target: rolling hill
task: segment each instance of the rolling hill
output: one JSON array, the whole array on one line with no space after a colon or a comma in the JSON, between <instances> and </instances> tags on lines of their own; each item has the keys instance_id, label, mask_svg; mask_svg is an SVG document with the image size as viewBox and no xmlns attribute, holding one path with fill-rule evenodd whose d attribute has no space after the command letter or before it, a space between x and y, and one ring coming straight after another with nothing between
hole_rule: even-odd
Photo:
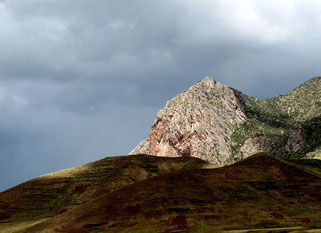
<instances>
[{"instance_id":1,"label":"rolling hill","mask_svg":"<svg viewBox=\"0 0 321 233\"><path fill-rule=\"evenodd\" d=\"M211 168L211 164L191 157L177 158L169 158L141 155L110 158L80 167L47 175L25 183L0 194L1 205L6 205L12 214L5 216L2 207L0 228L0 232L187 232L203 232L228 231L246 232L250 230L257 231L264 229L271 231L294 231L298 232L321 229L321 191L321 163L317 160L282 160L265 153L259 153L232 165L218 168ZM66 193L62 196L50 197L52 210L46 208L44 213L40 203L49 203L42 198L48 198L49 193ZM77 181L72 188L57 185L59 179L74 180L75 176ZM94 178L90 181L81 174L89 174L89 170ZM43 188L38 187L44 178L47 182ZM47 190L49 182L57 191ZM25 202L24 209L19 204L19 200ZM33 207L40 207L36 211ZM109 169L112 163L114 168ZM15 226L17 231L12 230ZM20 191L25 189L26 193Z\"/></svg>"},{"instance_id":2,"label":"rolling hill","mask_svg":"<svg viewBox=\"0 0 321 233\"><path fill-rule=\"evenodd\" d=\"M183 169L203 168L216 166L207 162L194 158L165 158L146 155L139 155L135 156L125 156L109 157L95 162L45 175L29 181L12 188L4 192L0 193L0 232L14 232L15 226L18 229L22 228L46 218L58 215L98 197L147 178L174 171Z\"/></svg>"}]
</instances>

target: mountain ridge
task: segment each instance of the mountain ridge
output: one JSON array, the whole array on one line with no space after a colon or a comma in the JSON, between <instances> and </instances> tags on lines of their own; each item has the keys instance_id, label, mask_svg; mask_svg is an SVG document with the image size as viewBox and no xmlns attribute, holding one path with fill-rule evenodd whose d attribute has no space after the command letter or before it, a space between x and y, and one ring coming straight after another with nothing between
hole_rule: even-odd
<instances>
[{"instance_id":1,"label":"mountain ridge","mask_svg":"<svg viewBox=\"0 0 321 233\"><path fill-rule=\"evenodd\" d=\"M321 77L316 77L309 80L285 94L266 99L261 99L249 96L236 89L229 87L210 78L207 77L167 102L164 109L160 110L152 126L148 139L140 143L130 154L143 153L166 156L194 156L221 165L229 164L261 151L265 151L281 157L304 158L311 158L321 156L321 142L320 137L316 136L321 130Z\"/></svg>"}]
</instances>

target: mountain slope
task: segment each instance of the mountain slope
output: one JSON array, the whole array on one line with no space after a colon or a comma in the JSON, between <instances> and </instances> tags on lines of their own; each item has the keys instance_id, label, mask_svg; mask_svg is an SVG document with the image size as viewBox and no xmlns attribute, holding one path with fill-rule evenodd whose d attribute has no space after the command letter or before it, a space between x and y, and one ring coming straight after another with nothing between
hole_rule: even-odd
<instances>
[{"instance_id":1,"label":"mountain slope","mask_svg":"<svg viewBox=\"0 0 321 233\"><path fill-rule=\"evenodd\" d=\"M269 99L263 100L243 94L238 91L207 77L187 90L167 102L165 108L158 113L156 119L151 128L149 138L137 146L130 154L135 154L143 152L155 155L176 157L181 156L194 156L218 164L225 165L238 161L260 151L265 151L281 157L306 158L317 157L321 155L321 102L321 77L317 77L310 80L286 94Z\"/></svg>"},{"instance_id":2,"label":"mountain slope","mask_svg":"<svg viewBox=\"0 0 321 233\"><path fill-rule=\"evenodd\" d=\"M295 229L301 230L306 229L321 228L321 224L319 220L321 213L321 197L319 191L321 187L321 179L312 172L304 171L290 161L279 160L267 154L261 153L241 161L233 165L215 169L197 169L176 171L146 179L101 196L86 203L28 228L20 232L173 232L208 232L229 230L278 228Z\"/></svg>"},{"instance_id":3,"label":"mountain slope","mask_svg":"<svg viewBox=\"0 0 321 233\"><path fill-rule=\"evenodd\" d=\"M305 157L315 157L319 155L321 147L321 137L319 136L321 132L321 77L315 77L284 95L277 96L270 99L263 100L248 96L246 97L246 101L242 102L248 121L237 126L231 139L234 141L233 150L233 155L241 159L250 153L261 151L267 151L285 157L294 156L298 158Z\"/></svg>"},{"instance_id":4,"label":"mountain slope","mask_svg":"<svg viewBox=\"0 0 321 233\"><path fill-rule=\"evenodd\" d=\"M145 147L149 145L149 152L154 155L167 156L190 156L197 157L218 164L226 164L229 159L231 152L231 137L233 133L233 127L247 120L242 106L236 95L242 96L241 92L236 94L234 90L225 85L215 81L208 77L193 86L189 89L167 102L165 108L159 112L150 132L149 143L145 143ZM136 149L133 153L140 152Z\"/></svg>"},{"instance_id":5,"label":"mountain slope","mask_svg":"<svg viewBox=\"0 0 321 233\"><path fill-rule=\"evenodd\" d=\"M100 196L111 192L147 178L174 171L188 169L217 167L214 165L196 158L174 158L158 157L146 155L137 155L135 156L126 156L110 157L91 163L81 166L60 171L42 176L19 185L4 192L0 193L0 232L6 232L5 229L11 229L19 224L24 227L49 217L56 216L96 198ZM12 230L7 230L7 232L15 232Z\"/></svg>"}]
</instances>

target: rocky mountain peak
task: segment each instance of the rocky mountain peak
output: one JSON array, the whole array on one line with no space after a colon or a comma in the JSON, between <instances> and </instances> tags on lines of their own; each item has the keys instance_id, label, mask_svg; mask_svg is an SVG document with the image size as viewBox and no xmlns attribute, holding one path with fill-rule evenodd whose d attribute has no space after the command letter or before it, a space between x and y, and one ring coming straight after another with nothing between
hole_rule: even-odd
<instances>
[{"instance_id":1,"label":"rocky mountain peak","mask_svg":"<svg viewBox=\"0 0 321 233\"><path fill-rule=\"evenodd\" d=\"M173 157L188 156L197 157L210 162L223 165L237 161L255 153L263 151L277 155L286 156L293 152L302 157L305 152L320 151L320 141L313 142L313 146L307 147L310 127L309 119L320 116L321 108L315 108L319 103L321 87L314 84L320 82L320 78L314 78L299 87L284 95L265 100L250 97L235 89L216 81L209 77L205 78L167 102L164 108L158 114L151 128L149 138L138 145L130 154L144 153L153 155ZM321 128L318 120L314 120L313 130Z\"/></svg>"},{"instance_id":2,"label":"rocky mountain peak","mask_svg":"<svg viewBox=\"0 0 321 233\"><path fill-rule=\"evenodd\" d=\"M149 147L149 153L153 155L177 157L182 156L191 156L201 158L208 161L221 164L227 164L231 153L230 142L231 136L233 132L233 127L236 123L240 123L246 121L246 117L244 113L243 108L239 101L242 94L223 84L215 81L211 78L207 77L194 85L190 88L167 102L165 108L158 113L156 119L151 128L149 139L149 143L146 141L139 145L144 145L143 149L131 151L134 154L142 151L147 152L147 147Z\"/></svg>"}]
</instances>

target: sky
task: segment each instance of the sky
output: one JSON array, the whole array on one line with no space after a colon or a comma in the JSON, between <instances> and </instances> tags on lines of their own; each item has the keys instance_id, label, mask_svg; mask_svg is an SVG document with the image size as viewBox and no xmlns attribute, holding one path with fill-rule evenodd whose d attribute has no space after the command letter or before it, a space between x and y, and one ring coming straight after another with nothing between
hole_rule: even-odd
<instances>
[{"instance_id":1,"label":"sky","mask_svg":"<svg viewBox=\"0 0 321 233\"><path fill-rule=\"evenodd\" d=\"M207 76L240 90L249 95L266 98L285 93L313 77L321 75L321 0L152 0L0 0L0 191L43 174L97 160L108 156L125 155L147 136L158 111L164 107L165 102Z\"/></svg>"}]
</instances>

